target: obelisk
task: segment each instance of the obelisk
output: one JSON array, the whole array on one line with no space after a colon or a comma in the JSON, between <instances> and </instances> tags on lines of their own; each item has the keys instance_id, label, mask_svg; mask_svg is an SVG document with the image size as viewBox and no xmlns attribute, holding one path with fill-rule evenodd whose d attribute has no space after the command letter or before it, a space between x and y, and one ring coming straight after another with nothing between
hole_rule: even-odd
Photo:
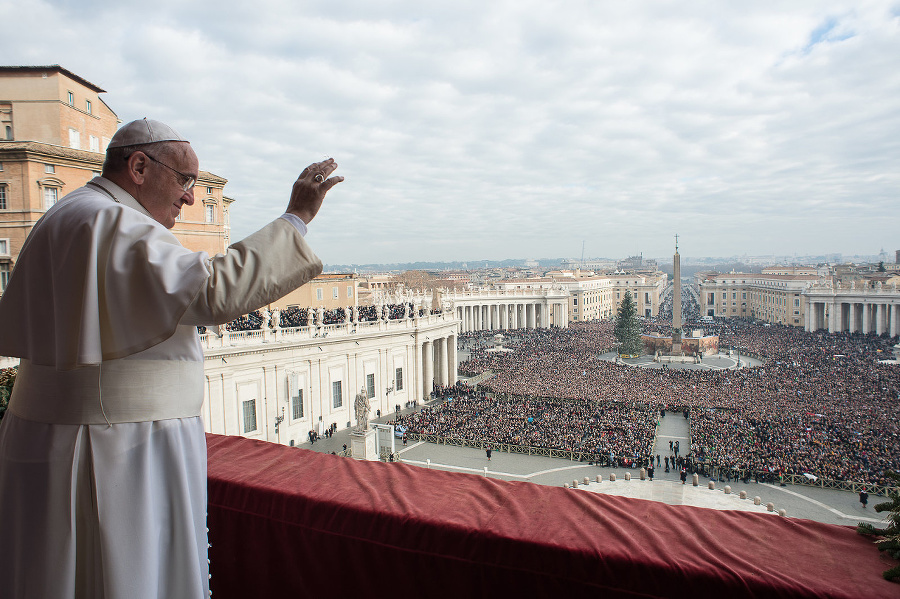
<instances>
[{"instance_id":1,"label":"obelisk","mask_svg":"<svg viewBox=\"0 0 900 599\"><path fill-rule=\"evenodd\" d=\"M682 337L682 308L681 285L680 262L680 257L678 250L677 233L676 237L675 253L673 259L673 306L672 329L672 355L681 355L682 351L681 345Z\"/></svg>"}]
</instances>

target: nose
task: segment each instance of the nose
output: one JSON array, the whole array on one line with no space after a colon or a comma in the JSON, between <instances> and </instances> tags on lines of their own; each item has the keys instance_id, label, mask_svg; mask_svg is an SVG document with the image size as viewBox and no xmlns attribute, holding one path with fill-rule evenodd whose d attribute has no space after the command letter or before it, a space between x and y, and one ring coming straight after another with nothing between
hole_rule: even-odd
<instances>
[{"instance_id":1,"label":"nose","mask_svg":"<svg viewBox=\"0 0 900 599\"><path fill-rule=\"evenodd\" d=\"M194 194L194 189L193 187L187 191L183 194L182 198L185 204L189 206L193 205L195 201Z\"/></svg>"}]
</instances>

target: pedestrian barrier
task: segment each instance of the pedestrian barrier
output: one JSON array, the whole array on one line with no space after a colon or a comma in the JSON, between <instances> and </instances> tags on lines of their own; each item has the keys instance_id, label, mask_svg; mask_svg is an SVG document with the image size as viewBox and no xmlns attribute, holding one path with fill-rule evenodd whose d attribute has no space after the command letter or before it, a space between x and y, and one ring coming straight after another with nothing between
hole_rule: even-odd
<instances>
[{"instance_id":1,"label":"pedestrian barrier","mask_svg":"<svg viewBox=\"0 0 900 599\"><path fill-rule=\"evenodd\" d=\"M484 449L488 444L496 451L565 459L582 462L591 462L603 467L631 467L636 468L643 463L639 456L615 456L586 451L578 451L536 447L529 446L455 437L443 437L438 435L407 432L408 439L446 445ZM782 475L785 484L842 490L857 493L863 489L871 495L887 497L891 492L900 493L900 487L852 481L838 481L821 477L811 478L804 474L786 474ZM752 480L756 482L773 483L777 480L777 476L767 470L755 472L751 470L719 466L709 462L690 461L687 466L688 471L694 473L694 486L699 484L698 474L703 474L721 482L726 480L743 481L747 484ZM631 466L625 465L627 460L631 460ZM681 411L681 407L670 411Z\"/></svg>"}]
</instances>

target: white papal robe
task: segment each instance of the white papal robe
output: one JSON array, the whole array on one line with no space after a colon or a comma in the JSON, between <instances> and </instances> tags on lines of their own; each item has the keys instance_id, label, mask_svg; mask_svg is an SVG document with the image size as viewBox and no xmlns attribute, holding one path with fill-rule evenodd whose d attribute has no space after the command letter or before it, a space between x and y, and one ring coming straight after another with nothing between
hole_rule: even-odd
<instances>
[{"instance_id":1,"label":"white papal robe","mask_svg":"<svg viewBox=\"0 0 900 599\"><path fill-rule=\"evenodd\" d=\"M195 326L224 323L277 299L319 274L322 266L295 225L282 217L215 257L185 249L168 230L154 220L134 198L110 181L99 177L59 201L35 226L20 254L0 306L0 355L20 357L21 363L10 405L0 425L0 598L197 598L209 595L206 518L206 444L200 413L203 400L203 354Z\"/></svg>"}]
</instances>

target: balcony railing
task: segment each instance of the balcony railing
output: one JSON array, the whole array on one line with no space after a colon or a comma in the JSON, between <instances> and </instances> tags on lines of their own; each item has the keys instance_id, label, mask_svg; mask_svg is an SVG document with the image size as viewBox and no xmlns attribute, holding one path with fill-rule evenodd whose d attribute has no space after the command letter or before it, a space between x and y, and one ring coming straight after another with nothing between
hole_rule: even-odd
<instances>
[{"instance_id":1,"label":"balcony railing","mask_svg":"<svg viewBox=\"0 0 900 599\"><path fill-rule=\"evenodd\" d=\"M553 596L662 597L897 597L897 587L880 576L886 565L871 541L847 527L757 513L708 510L416 467L401 463L368 462L236 437L208 435L210 582L215 599L318 596L337 597L523 597Z\"/></svg>"},{"instance_id":2,"label":"balcony railing","mask_svg":"<svg viewBox=\"0 0 900 599\"><path fill-rule=\"evenodd\" d=\"M216 349L229 347L300 341L308 339L322 339L340 337L352 337L369 333L399 331L414 331L417 327L452 323L456 318L450 313L427 314L419 318L404 318L391 320L361 321L357 323L347 322L332 324L270 329L260 329L240 331L223 331L221 336L210 331L200 335L202 347L206 349Z\"/></svg>"}]
</instances>

